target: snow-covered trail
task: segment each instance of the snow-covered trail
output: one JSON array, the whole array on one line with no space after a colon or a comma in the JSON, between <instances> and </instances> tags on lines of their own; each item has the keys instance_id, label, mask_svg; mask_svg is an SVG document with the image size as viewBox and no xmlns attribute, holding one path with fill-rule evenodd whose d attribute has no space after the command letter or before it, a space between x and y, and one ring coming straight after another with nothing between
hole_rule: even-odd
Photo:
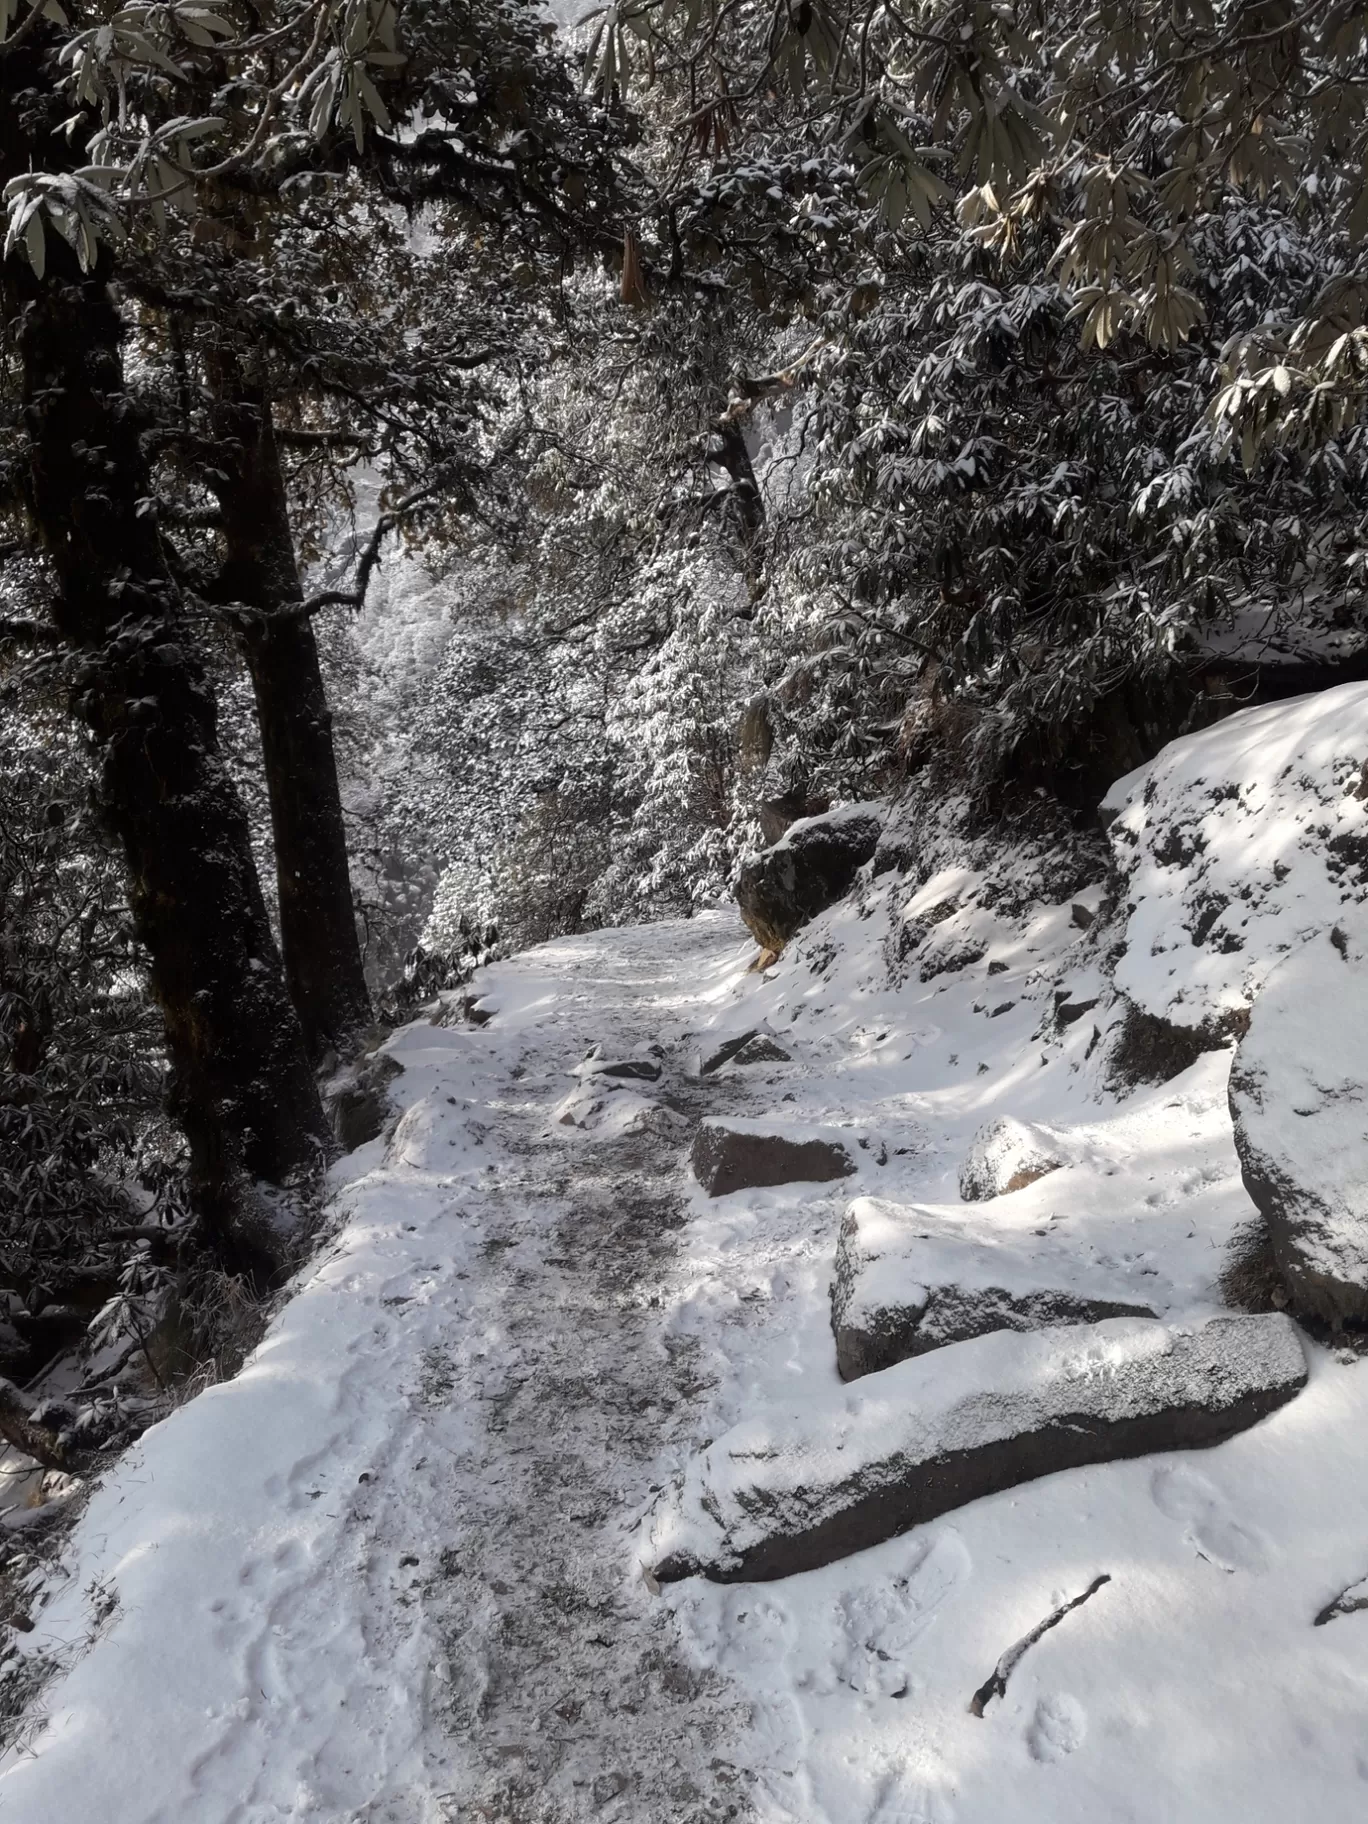
<instances>
[{"instance_id":1,"label":"snow-covered trail","mask_svg":"<svg viewBox=\"0 0 1368 1824\"><path fill-rule=\"evenodd\" d=\"M71 1666L47 1693L48 1727L0 1779L0 1817L52 1824L97 1794L101 1824L260 1824L307 1819L423 1824L459 1817L687 1819L728 1815L739 1778L726 1753L737 1719L728 1691L679 1657L675 1617L633 1578L628 1539L662 1443L700 1394L691 1343L665 1335L681 1202L686 1081L675 1068L650 1098L624 1087L593 1136L550 1120L586 1050L660 1042L672 1059L745 965L735 922L710 918L545 947L480 978L493 1023L410 1027L397 1036L399 1129L348 1159L339 1235L238 1381L210 1392L147 1436L96 1496L82 1522L82 1588L67 1587L44 1618L43 1631ZM118 1605L85 1648L105 1590Z\"/></svg>"},{"instance_id":2,"label":"snow-covered trail","mask_svg":"<svg viewBox=\"0 0 1368 1824\"><path fill-rule=\"evenodd\" d=\"M1221 1271L1252 1213L1230 1136L1227 1052L1210 1052L1167 1081L1119 1095L1097 1078L1093 1020L1055 1022L1061 992L1110 1020L1094 948L1066 901L1029 900L1015 914L971 899L980 878L957 866L911 890L885 875L815 921L763 977L732 914L564 940L481 973L488 1025L417 1023L396 1034L398 1126L338 1172L337 1229L240 1378L193 1401L131 1451L89 1502L67 1556L72 1570L18 1650L58 1667L38 1703L47 1724L0 1765L0 1824L455 1824L1192 1824L1278 1824L1326 1810L1356 1818L1368 1787L1368 1614L1316 1622L1338 1593L1368 1588L1368 1365L1350 1351L1307 1344L1312 1383L1296 1400L1219 1448L1092 1465L1014 1487L820 1569L765 1584L644 1583L642 1514L695 1450L741 1419L838 1389L828 1296L838 1227L851 1196L913 1201L962 1221L957 1173L979 1125L1001 1115L1049 1124L1067 1163L1021 1190L974 1206L982 1218L1139 1271L1166 1312L1219 1311ZM686 1169L690 1128L703 1110L844 1128L857 1169L848 1179L705 1197ZM661 1047L661 1080L626 1080L578 1127L557 1119L594 1101L570 1074L596 1043L610 1056ZM767 1022L785 1057L699 1079L700 1042ZM1002 1654L1062 1604L1095 1586L1093 1598L1039 1639L982 1715L968 1704ZM900 968L900 931L933 907L930 967Z\"/></svg>"}]
</instances>

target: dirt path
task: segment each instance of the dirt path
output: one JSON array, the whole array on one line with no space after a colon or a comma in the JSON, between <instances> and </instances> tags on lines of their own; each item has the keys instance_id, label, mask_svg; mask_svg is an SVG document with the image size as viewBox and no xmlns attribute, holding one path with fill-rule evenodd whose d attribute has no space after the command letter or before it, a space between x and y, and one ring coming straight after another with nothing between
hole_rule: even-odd
<instances>
[{"instance_id":1,"label":"dirt path","mask_svg":"<svg viewBox=\"0 0 1368 1824\"><path fill-rule=\"evenodd\" d=\"M564 955L569 977L503 1094L494 1126L505 1161L471 1219L480 1225L479 1260L459 1327L427 1356L428 1420L416 1429L409 1453L454 1450L461 1470L433 1485L422 1530L446 1541L421 1586L421 1602L447 1662L441 1704L459 1807L491 1820L576 1819L687 1820L736 1816L740 1794L725 1752L734 1709L730 1695L693 1672L676 1653L673 1617L626 1574L626 1533L651 1493L648 1476L665 1434L686 1421L700 1391L692 1350L664 1333L676 1268L675 1236L682 1223L681 1156L699 1093L681 1074L700 971L715 963L716 934L680 958L677 929L665 958L633 932L629 946L611 932L587 955L582 942ZM650 1040L665 1050L665 1073L641 1108L636 1084L604 1098L603 1137L549 1121L591 1039L613 1056ZM478 1418L475 1434L448 1441L450 1404Z\"/></svg>"}]
</instances>

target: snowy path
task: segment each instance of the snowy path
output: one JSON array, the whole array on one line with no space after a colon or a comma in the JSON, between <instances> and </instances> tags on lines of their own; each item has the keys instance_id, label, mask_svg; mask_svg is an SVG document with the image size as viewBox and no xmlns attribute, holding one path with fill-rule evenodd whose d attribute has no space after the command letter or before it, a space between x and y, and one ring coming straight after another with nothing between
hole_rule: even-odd
<instances>
[{"instance_id":1,"label":"snowy path","mask_svg":"<svg viewBox=\"0 0 1368 1824\"><path fill-rule=\"evenodd\" d=\"M938 877L909 902L884 882L814 925L765 979L742 973L751 951L728 916L601 934L544 947L481 975L490 1024L416 1025L397 1034L399 1127L346 1161L337 1232L239 1380L208 1392L144 1438L93 1497L73 1541L73 1570L20 1648L57 1666L39 1704L47 1724L0 1766L0 1824L455 1824L1259 1824L1361 1812L1368 1787L1368 1614L1314 1617L1368 1573L1368 1363L1311 1346L1311 1385L1294 1403L1217 1449L1080 1468L1012 1489L823 1569L764 1585L679 1583L654 1596L638 1574L642 1512L698 1445L775 1402L838 1391L827 1295L840 1212L854 1194L957 1206L956 1175L974 1130L1002 1113L1055 1125L1069 1164L1000 1202L1003 1223L1118 1251L1181 1311L1213 1311L1227 1243L1251 1217L1231 1141L1223 1051L1119 1102L1090 1075L1091 1021L1047 1037L1054 995L1100 992L1068 903L962 914L970 961L890 988L886 960L898 921L947 896ZM846 1127L859 1170L839 1185L794 1185L706 1200L685 1173L688 1130L702 1108ZM592 1044L617 1055L656 1042L667 1066L659 1084L626 1083L581 1131L554 1118ZM689 1067L700 1032L732 1033L766 1019L792 1058L700 1082ZM1092 1585L1091 1600L1038 1640L981 1716L968 1703L1009 1646Z\"/></svg>"},{"instance_id":2,"label":"snowy path","mask_svg":"<svg viewBox=\"0 0 1368 1824\"><path fill-rule=\"evenodd\" d=\"M417 1824L460 1816L679 1819L726 1816L738 1776L725 1755L735 1709L722 1686L679 1659L674 1619L632 1576L627 1540L663 1438L698 1397L691 1347L662 1335L681 1215L681 1117L624 1090L601 1137L548 1124L588 1046L661 1041L671 1052L738 968L740 945L731 921L707 920L546 948L481 980L500 1017L490 1026L410 1027L395 1040L406 1112L382 1163L380 1141L351 1158L345 1230L244 1374L149 1435L96 1498L82 1526L120 1603L101 1635L59 1685L37 1755L12 1763L0 1785L0 1817L56 1824L78 1793L98 1798L103 1824L253 1824L307 1818ZM64 1591L44 1630L75 1647L90 1623L86 1588ZM666 1093L684 1101L689 1091L671 1071Z\"/></svg>"}]
</instances>

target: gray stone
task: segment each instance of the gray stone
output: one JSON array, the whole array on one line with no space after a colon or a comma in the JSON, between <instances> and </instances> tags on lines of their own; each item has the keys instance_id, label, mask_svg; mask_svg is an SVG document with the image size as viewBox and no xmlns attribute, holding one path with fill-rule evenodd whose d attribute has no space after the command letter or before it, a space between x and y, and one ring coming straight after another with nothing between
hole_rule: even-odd
<instances>
[{"instance_id":1,"label":"gray stone","mask_svg":"<svg viewBox=\"0 0 1368 1824\"><path fill-rule=\"evenodd\" d=\"M1247 1031L1236 1050L1228 1086L1235 1144L1247 1190L1266 1220L1274 1257L1296 1308L1334 1324L1368 1318L1368 1029L1359 1013L1368 997L1368 964L1347 955L1339 931L1312 940L1271 972L1252 1007Z\"/></svg>"},{"instance_id":2,"label":"gray stone","mask_svg":"<svg viewBox=\"0 0 1368 1824\"><path fill-rule=\"evenodd\" d=\"M748 1065L765 1062L791 1062L791 1054L785 1051L763 1030L756 1028L726 1040L712 1051L700 1064L700 1075L712 1075L729 1063Z\"/></svg>"},{"instance_id":3,"label":"gray stone","mask_svg":"<svg viewBox=\"0 0 1368 1824\"><path fill-rule=\"evenodd\" d=\"M1204 1053L1227 1047L1230 1037L1242 1031L1246 1018L1241 1010L1199 1027L1186 1027L1149 1013L1123 997L1118 1002L1120 1016L1109 1030L1104 1076L1112 1091L1124 1092L1141 1085L1166 1082L1190 1068Z\"/></svg>"},{"instance_id":4,"label":"gray stone","mask_svg":"<svg viewBox=\"0 0 1368 1824\"><path fill-rule=\"evenodd\" d=\"M780 841L791 826L799 820L822 815L830 809L830 797L809 794L799 788L779 796L760 801L757 807L757 815L764 840L769 846Z\"/></svg>"},{"instance_id":5,"label":"gray stone","mask_svg":"<svg viewBox=\"0 0 1368 1824\"><path fill-rule=\"evenodd\" d=\"M983 1222L967 1223L925 1207L862 1197L850 1205L840 1231L831 1294L831 1317L839 1374L850 1381L906 1359L997 1330L1025 1331L1124 1316L1153 1317L1157 1314L1122 1266L1101 1265L1080 1255L1075 1239L1001 1230Z\"/></svg>"},{"instance_id":6,"label":"gray stone","mask_svg":"<svg viewBox=\"0 0 1368 1824\"><path fill-rule=\"evenodd\" d=\"M650 1059L625 1059L606 1062L594 1065L592 1075L622 1080L657 1081L663 1072L660 1062Z\"/></svg>"},{"instance_id":7,"label":"gray stone","mask_svg":"<svg viewBox=\"0 0 1368 1824\"><path fill-rule=\"evenodd\" d=\"M959 1174L960 1195L966 1201L981 1201L1020 1190L1064 1164L1064 1152L1060 1137L1047 1128L1005 1117L990 1121L975 1134Z\"/></svg>"},{"instance_id":8,"label":"gray stone","mask_svg":"<svg viewBox=\"0 0 1368 1824\"><path fill-rule=\"evenodd\" d=\"M699 1574L717 1581L765 1580L809 1570L886 1540L974 1500L1061 1470L1159 1451L1212 1446L1257 1422L1295 1396L1307 1382L1307 1368L1298 1331L1285 1315L1225 1316L1188 1328L1129 1318L1025 1334L1000 1332L905 1362L838 1392L814 1395L741 1423L696 1456L650 1517L647 1544L648 1567L661 1582Z\"/></svg>"},{"instance_id":9,"label":"gray stone","mask_svg":"<svg viewBox=\"0 0 1368 1824\"><path fill-rule=\"evenodd\" d=\"M586 1081L601 1078L613 1080L654 1082L661 1078L663 1051L658 1045L643 1045L637 1047L633 1056L617 1057L605 1052L601 1046L595 1046L581 1063L569 1073Z\"/></svg>"},{"instance_id":10,"label":"gray stone","mask_svg":"<svg viewBox=\"0 0 1368 1824\"><path fill-rule=\"evenodd\" d=\"M812 917L841 899L850 890L861 867L873 856L882 829L880 818L867 807L853 806L794 824L778 843L742 864L735 894L744 921L763 948L778 950Z\"/></svg>"},{"instance_id":11,"label":"gray stone","mask_svg":"<svg viewBox=\"0 0 1368 1824\"><path fill-rule=\"evenodd\" d=\"M1076 1001L1069 999L1066 993L1062 998L1057 994L1055 1004L1055 1015L1057 1023L1061 1026L1068 1026L1074 1024L1096 1008L1100 1003L1099 997Z\"/></svg>"},{"instance_id":12,"label":"gray stone","mask_svg":"<svg viewBox=\"0 0 1368 1824\"><path fill-rule=\"evenodd\" d=\"M734 1058L749 1042L760 1036L760 1028L752 1028L741 1034L733 1036L724 1041L704 1058L700 1066L700 1075L713 1074Z\"/></svg>"},{"instance_id":13,"label":"gray stone","mask_svg":"<svg viewBox=\"0 0 1368 1824\"><path fill-rule=\"evenodd\" d=\"M761 1124L709 1121L701 1123L692 1146L691 1163L694 1174L709 1196L718 1196L742 1189L766 1187L801 1181L823 1182L851 1175L856 1168L842 1141L820 1135L804 1137L768 1130Z\"/></svg>"}]
</instances>

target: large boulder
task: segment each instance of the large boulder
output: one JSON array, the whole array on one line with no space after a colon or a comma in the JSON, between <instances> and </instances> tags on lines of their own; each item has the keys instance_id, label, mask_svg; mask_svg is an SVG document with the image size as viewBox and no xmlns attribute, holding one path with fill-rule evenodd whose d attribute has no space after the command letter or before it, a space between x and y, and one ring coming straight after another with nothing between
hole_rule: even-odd
<instances>
[{"instance_id":1,"label":"large boulder","mask_svg":"<svg viewBox=\"0 0 1368 1824\"><path fill-rule=\"evenodd\" d=\"M1066 1161L1062 1138L1046 1127L1024 1123L1011 1117L1002 1117L989 1122L975 1134L959 1174L960 1196L966 1201L980 1201L1016 1192L1058 1168Z\"/></svg>"},{"instance_id":2,"label":"large boulder","mask_svg":"<svg viewBox=\"0 0 1368 1824\"><path fill-rule=\"evenodd\" d=\"M824 1182L853 1174L855 1166L842 1140L834 1134L806 1129L783 1131L772 1124L732 1119L725 1122L710 1120L700 1123L692 1148L691 1163L696 1178L710 1197L743 1189L767 1187L802 1181Z\"/></svg>"},{"instance_id":3,"label":"large boulder","mask_svg":"<svg viewBox=\"0 0 1368 1824\"><path fill-rule=\"evenodd\" d=\"M1024 1331L1124 1316L1154 1317L1157 1313L1145 1295L1155 1284L1122 1237L1097 1260L1081 1249L1076 1238L956 1218L930 1207L860 1197L849 1206L839 1237L831 1296L831 1316L839 1374L848 1381L907 1359L996 1330Z\"/></svg>"},{"instance_id":4,"label":"large boulder","mask_svg":"<svg viewBox=\"0 0 1368 1824\"><path fill-rule=\"evenodd\" d=\"M778 950L810 919L843 897L850 890L860 869L873 856L882 828L881 816L868 805L855 805L794 823L780 841L742 864L735 893L743 919L764 949Z\"/></svg>"},{"instance_id":5,"label":"large boulder","mask_svg":"<svg viewBox=\"0 0 1368 1824\"><path fill-rule=\"evenodd\" d=\"M1158 1451L1215 1445L1286 1403L1306 1384L1307 1367L1296 1327L1283 1314L1220 1317L1187 1329L1130 1318L1028 1334L1000 1332L900 1364L851 1388L814 1396L742 1422L696 1456L650 1518L647 1545L649 1567L662 1582L698 1573L718 1581L769 1579L814 1568L881 1542L975 1499L1063 1469Z\"/></svg>"},{"instance_id":6,"label":"large boulder","mask_svg":"<svg viewBox=\"0 0 1368 1824\"><path fill-rule=\"evenodd\" d=\"M1236 1049L1228 1088L1235 1142L1246 1187L1267 1222L1274 1255L1296 1307L1340 1325L1345 1319L1368 1319L1368 1029L1361 1012L1368 1003L1368 968L1338 929L1309 942L1271 973L1253 1007L1248 1030Z\"/></svg>"}]
</instances>

